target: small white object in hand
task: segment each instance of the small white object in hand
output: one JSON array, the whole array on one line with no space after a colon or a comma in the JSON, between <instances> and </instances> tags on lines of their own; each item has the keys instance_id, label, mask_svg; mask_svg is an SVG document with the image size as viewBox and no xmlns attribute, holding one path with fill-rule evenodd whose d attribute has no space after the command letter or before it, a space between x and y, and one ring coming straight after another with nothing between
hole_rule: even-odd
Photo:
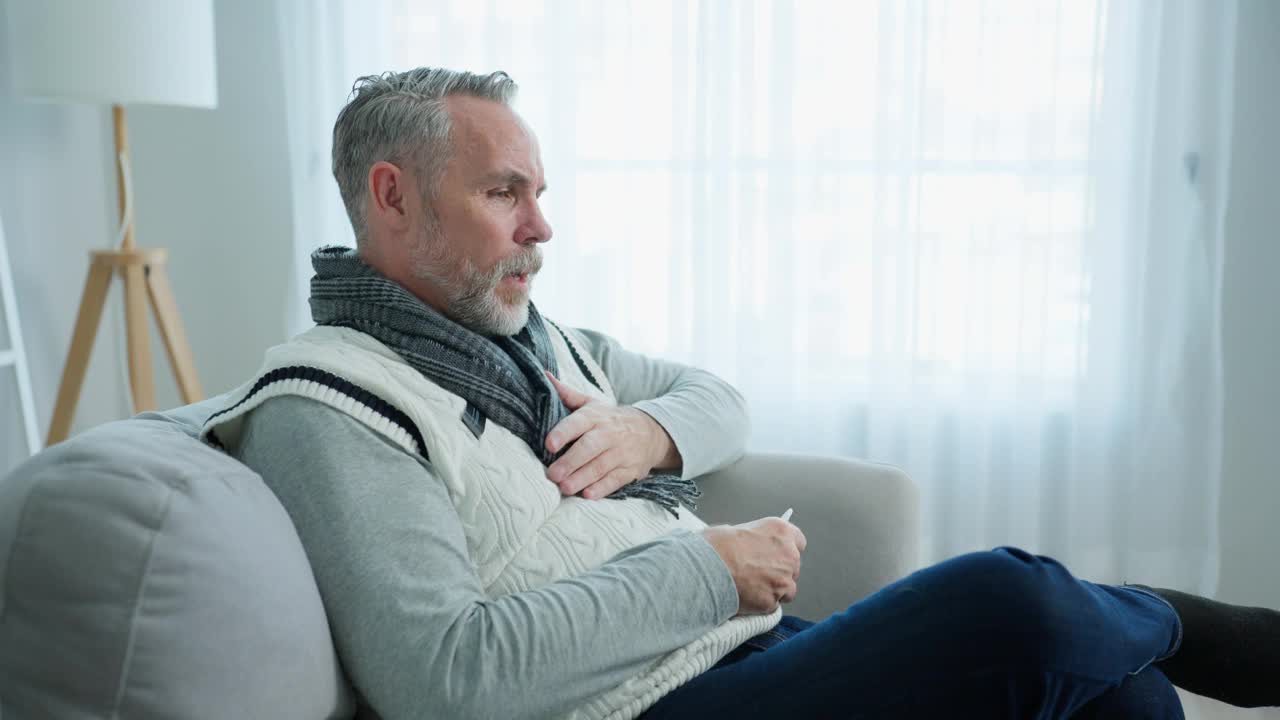
<instances>
[{"instance_id":1,"label":"small white object in hand","mask_svg":"<svg viewBox=\"0 0 1280 720\"><path fill-rule=\"evenodd\" d=\"M793 513L793 508L789 508L782 514L781 519L784 521L789 521Z\"/></svg>"}]
</instances>

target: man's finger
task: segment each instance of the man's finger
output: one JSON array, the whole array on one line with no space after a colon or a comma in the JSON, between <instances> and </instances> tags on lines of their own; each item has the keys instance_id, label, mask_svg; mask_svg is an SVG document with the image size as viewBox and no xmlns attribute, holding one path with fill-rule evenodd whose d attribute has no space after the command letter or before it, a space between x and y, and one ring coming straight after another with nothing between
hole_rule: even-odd
<instances>
[{"instance_id":1,"label":"man's finger","mask_svg":"<svg viewBox=\"0 0 1280 720\"><path fill-rule=\"evenodd\" d=\"M573 475L600 455L602 450L590 437L583 435L564 454L547 468L547 477L558 484L564 485ZM580 489L590 483L580 483L576 489Z\"/></svg>"},{"instance_id":2,"label":"man's finger","mask_svg":"<svg viewBox=\"0 0 1280 720\"><path fill-rule=\"evenodd\" d=\"M793 582L789 588L785 590L780 599L780 604L786 604L794 601L797 594L797 587Z\"/></svg>"},{"instance_id":3,"label":"man's finger","mask_svg":"<svg viewBox=\"0 0 1280 720\"><path fill-rule=\"evenodd\" d=\"M634 479L629 477L625 468L619 467L611 471L598 481L583 490L583 496L588 499L600 499L608 496Z\"/></svg>"},{"instance_id":4,"label":"man's finger","mask_svg":"<svg viewBox=\"0 0 1280 720\"><path fill-rule=\"evenodd\" d=\"M598 454L571 474L562 484L562 490L567 494L577 494L601 480L619 465L617 454L606 449Z\"/></svg>"},{"instance_id":5,"label":"man's finger","mask_svg":"<svg viewBox=\"0 0 1280 720\"><path fill-rule=\"evenodd\" d=\"M552 452L558 452L563 448L589 431L595 426L596 418L591 415L590 411L585 411L578 410L563 419L547 433L544 443L548 450Z\"/></svg>"},{"instance_id":6,"label":"man's finger","mask_svg":"<svg viewBox=\"0 0 1280 720\"><path fill-rule=\"evenodd\" d=\"M591 462L596 462L608 451L608 447L602 447L589 436L583 436L547 469L547 477L559 486L564 495L573 495L604 475L604 470L613 470L613 464L603 469L597 464L591 469Z\"/></svg>"},{"instance_id":7,"label":"man's finger","mask_svg":"<svg viewBox=\"0 0 1280 720\"><path fill-rule=\"evenodd\" d=\"M571 411L576 410L591 401L591 397L568 386L561 382L548 370L543 370L556 389L562 401Z\"/></svg>"}]
</instances>

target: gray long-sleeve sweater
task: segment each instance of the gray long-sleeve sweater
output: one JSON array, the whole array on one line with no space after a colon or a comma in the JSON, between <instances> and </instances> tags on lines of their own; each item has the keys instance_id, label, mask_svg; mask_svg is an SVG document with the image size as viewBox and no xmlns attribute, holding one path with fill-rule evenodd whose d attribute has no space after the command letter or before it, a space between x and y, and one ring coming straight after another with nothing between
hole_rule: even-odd
<instances>
[{"instance_id":1,"label":"gray long-sleeve sweater","mask_svg":"<svg viewBox=\"0 0 1280 720\"><path fill-rule=\"evenodd\" d=\"M560 716L642 671L650 662L706 633L738 612L738 594L728 568L701 534L681 531L624 551L593 571L534 590L495 598L486 597L468 556L464 534L445 487L426 460L409 453L341 412L310 399L286 396L269 400L247 416L239 444L229 450L263 477L291 516L312 565L343 666L359 696L359 716L397 718L538 718ZM615 390L619 402L644 410L665 428L682 456L684 477L695 477L722 467L740 457L747 432L745 401L732 387L707 372L629 352L608 336L580 329Z\"/></svg>"}]
</instances>

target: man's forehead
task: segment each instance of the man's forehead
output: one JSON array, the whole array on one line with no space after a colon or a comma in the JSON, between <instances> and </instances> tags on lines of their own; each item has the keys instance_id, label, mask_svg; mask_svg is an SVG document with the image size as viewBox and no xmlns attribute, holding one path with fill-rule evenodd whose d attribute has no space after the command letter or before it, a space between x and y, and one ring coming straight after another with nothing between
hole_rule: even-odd
<instances>
[{"instance_id":1,"label":"man's forehead","mask_svg":"<svg viewBox=\"0 0 1280 720\"><path fill-rule=\"evenodd\" d=\"M510 108L500 103L473 97L449 97L446 103L452 119L455 148L468 156L469 164L482 166L473 168L482 173L517 171L525 175L541 178L542 166L538 141L531 128Z\"/></svg>"}]
</instances>

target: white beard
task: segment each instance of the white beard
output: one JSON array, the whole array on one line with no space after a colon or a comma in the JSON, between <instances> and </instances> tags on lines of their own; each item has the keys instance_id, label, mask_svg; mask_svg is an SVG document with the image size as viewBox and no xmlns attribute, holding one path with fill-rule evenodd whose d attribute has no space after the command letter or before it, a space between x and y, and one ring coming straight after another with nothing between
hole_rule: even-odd
<instances>
[{"instance_id":1,"label":"white beard","mask_svg":"<svg viewBox=\"0 0 1280 720\"><path fill-rule=\"evenodd\" d=\"M434 283L444 291L446 306L443 312L456 322L480 334L510 336L519 332L527 324L533 275L541 265L541 254L537 249L503 259L488 271L481 271L469 258L452 253L448 240L436 232L434 237L424 237L411 254L412 274L420 279ZM526 283L512 298L503 298L499 287L508 275L520 272L528 273Z\"/></svg>"}]
</instances>

